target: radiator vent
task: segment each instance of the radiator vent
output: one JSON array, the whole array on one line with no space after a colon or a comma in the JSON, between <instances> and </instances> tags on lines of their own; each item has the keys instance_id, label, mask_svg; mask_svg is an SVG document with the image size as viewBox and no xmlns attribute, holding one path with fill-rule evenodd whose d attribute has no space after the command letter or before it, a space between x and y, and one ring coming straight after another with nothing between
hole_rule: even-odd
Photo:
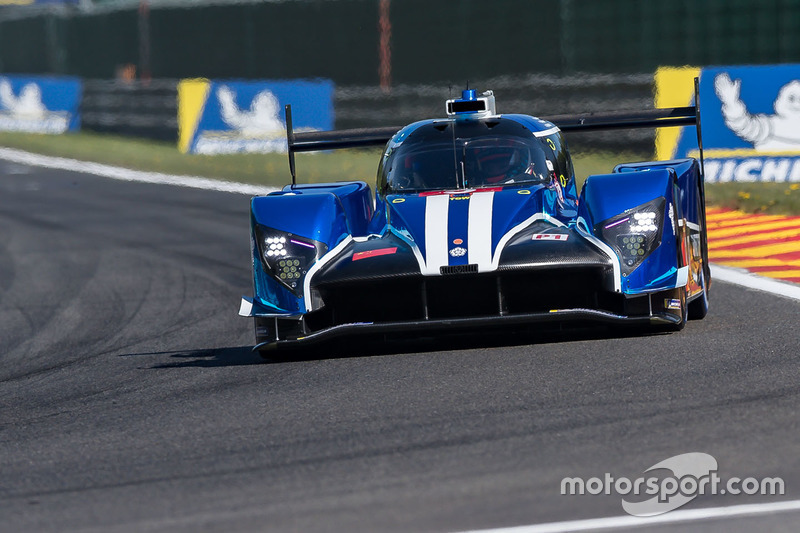
<instances>
[{"instance_id":1,"label":"radiator vent","mask_svg":"<svg viewBox=\"0 0 800 533\"><path fill-rule=\"evenodd\" d=\"M440 267L440 273L443 275L459 274L476 273L478 272L478 264L466 264L468 265L444 266Z\"/></svg>"}]
</instances>

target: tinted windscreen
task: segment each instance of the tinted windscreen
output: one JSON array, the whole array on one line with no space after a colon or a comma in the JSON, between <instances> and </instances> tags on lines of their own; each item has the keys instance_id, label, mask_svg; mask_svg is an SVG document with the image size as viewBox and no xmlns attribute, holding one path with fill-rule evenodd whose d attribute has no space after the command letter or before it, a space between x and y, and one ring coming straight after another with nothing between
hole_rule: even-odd
<instances>
[{"instance_id":1,"label":"tinted windscreen","mask_svg":"<svg viewBox=\"0 0 800 533\"><path fill-rule=\"evenodd\" d=\"M526 139L509 137L485 138L465 142L463 149L463 154L465 185L469 187L522 183L541 182L546 181L548 174L545 156L539 140L535 138Z\"/></svg>"},{"instance_id":2,"label":"tinted windscreen","mask_svg":"<svg viewBox=\"0 0 800 533\"><path fill-rule=\"evenodd\" d=\"M380 171L381 189L386 193L395 193L519 184L542 183L547 181L552 173L552 163L549 170L542 140L533 136L530 132L518 125L487 125L482 122L461 123L452 122L428 127L411 135L402 144L387 152Z\"/></svg>"}]
</instances>

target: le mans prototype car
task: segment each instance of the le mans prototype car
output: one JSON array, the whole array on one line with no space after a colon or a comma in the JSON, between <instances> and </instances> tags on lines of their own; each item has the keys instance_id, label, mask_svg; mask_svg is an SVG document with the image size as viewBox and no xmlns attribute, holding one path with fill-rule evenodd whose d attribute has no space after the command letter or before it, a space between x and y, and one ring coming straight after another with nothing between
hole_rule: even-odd
<instances>
[{"instance_id":1,"label":"le mans prototype car","mask_svg":"<svg viewBox=\"0 0 800 533\"><path fill-rule=\"evenodd\" d=\"M255 318L256 349L266 356L276 349L303 346L340 335L451 330L578 320L679 330L689 318L702 318L707 313L710 278L706 241L702 158L617 165L610 174L588 176L579 194L563 131L698 124L697 106L641 112L557 117L547 120L520 114L496 114L494 94L467 89L460 98L446 101L447 118L420 121L404 127L298 133L292 131L290 106L286 106L290 165L293 183L280 191L251 199L251 227L254 298L243 298L239 314ZM296 185L294 152L384 144L374 197L364 181Z\"/></svg>"}]
</instances>

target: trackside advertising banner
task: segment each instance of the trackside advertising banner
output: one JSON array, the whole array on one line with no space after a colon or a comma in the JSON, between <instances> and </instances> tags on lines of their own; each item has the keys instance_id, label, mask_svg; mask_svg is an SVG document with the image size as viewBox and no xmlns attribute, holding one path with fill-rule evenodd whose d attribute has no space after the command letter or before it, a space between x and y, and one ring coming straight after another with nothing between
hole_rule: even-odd
<instances>
[{"instance_id":1,"label":"trackside advertising banner","mask_svg":"<svg viewBox=\"0 0 800 533\"><path fill-rule=\"evenodd\" d=\"M316 81L218 81L202 79L189 79L180 81L178 88L179 108L179 146L181 153L218 154L248 152L287 152L284 104L292 104L293 126L296 131L331 130L334 123L333 100L333 82L326 80Z\"/></svg>"},{"instance_id":2,"label":"trackside advertising banner","mask_svg":"<svg viewBox=\"0 0 800 533\"><path fill-rule=\"evenodd\" d=\"M0 6L17 5L34 5L57 4L74 4L76 5L80 3L80 0L0 0Z\"/></svg>"},{"instance_id":3,"label":"trackside advertising banner","mask_svg":"<svg viewBox=\"0 0 800 533\"><path fill-rule=\"evenodd\" d=\"M34 133L55 134L78 130L80 126L79 106L82 88L79 78L7 76L0 74L0 130Z\"/></svg>"},{"instance_id":4,"label":"trackside advertising banner","mask_svg":"<svg viewBox=\"0 0 800 533\"><path fill-rule=\"evenodd\" d=\"M700 76L700 89L701 122L707 182L749 182L758 181L773 182L800 181L800 65L786 65L697 68L660 68L656 74L656 107L693 105L693 77ZM657 158L664 159L699 156L695 127L663 128L657 132Z\"/></svg>"}]
</instances>

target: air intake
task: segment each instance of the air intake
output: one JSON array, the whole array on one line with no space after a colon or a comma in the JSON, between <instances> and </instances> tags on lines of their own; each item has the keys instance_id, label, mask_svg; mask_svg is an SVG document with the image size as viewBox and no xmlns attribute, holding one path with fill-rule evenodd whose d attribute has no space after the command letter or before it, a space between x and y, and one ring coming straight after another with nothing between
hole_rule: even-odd
<instances>
[{"instance_id":1,"label":"air intake","mask_svg":"<svg viewBox=\"0 0 800 533\"><path fill-rule=\"evenodd\" d=\"M466 264L468 265L444 266L440 267L440 273L443 275L459 274L476 273L478 272L478 264Z\"/></svg>"}]
</instances>

